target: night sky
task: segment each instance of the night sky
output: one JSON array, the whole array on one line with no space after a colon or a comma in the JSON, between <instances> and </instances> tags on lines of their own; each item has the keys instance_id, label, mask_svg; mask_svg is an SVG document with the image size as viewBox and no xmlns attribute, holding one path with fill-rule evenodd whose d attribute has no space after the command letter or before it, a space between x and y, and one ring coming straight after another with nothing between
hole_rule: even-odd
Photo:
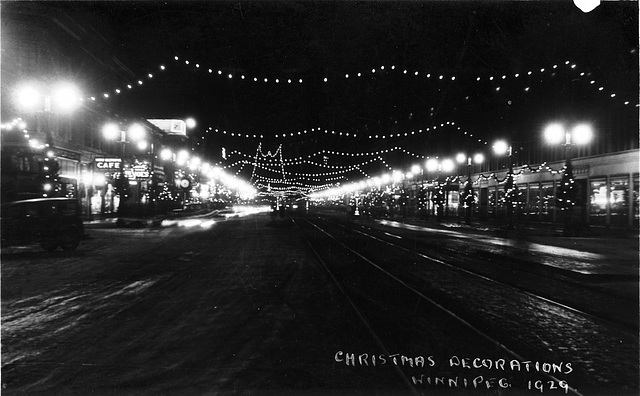
<instances>
[{"instance_id":1,"label":"night sky","mask_svg":"<svg viewBox=\"0 0 640 396\"><path fill-rule=\"evenodd\" d=\"M318 151L325 150L362 154L397 148L383 157L388 166L405 168L425 156L452 156L460 150L489 152L495 138L509 138L521 151L539 149L543 125L551 121L587 121L595 125L599 145L606 147L619 139L637 139L638 107L638 3L605 2L586 15L570 2L340 2L172 2L165 3L145 2L15 2L2 4L3 40L23 40L13 27L24 22L61 42L63 59L54 60L61 70L73 73L87 98L96 96L96 103L86 104L127 117L164 118L195 118L199 126L189 133L205 157L219 162L222 148L254 156L260 142L265 153L281 146L284 160L303 157L321 163ZM337 175L354 180L389 169L373 155L347 156L331 154L327 165L360 165L360 170ZM317 180L333 178L325 167L289 164L287 171L323 175ZM237 155L226 160L229 170L249 180L253 168L236 162L244 157ZM14 84L11 54L3 50L3 90ZM10 106L3 104L3 117L12 116Z\"/></svg>"}]
</instances>

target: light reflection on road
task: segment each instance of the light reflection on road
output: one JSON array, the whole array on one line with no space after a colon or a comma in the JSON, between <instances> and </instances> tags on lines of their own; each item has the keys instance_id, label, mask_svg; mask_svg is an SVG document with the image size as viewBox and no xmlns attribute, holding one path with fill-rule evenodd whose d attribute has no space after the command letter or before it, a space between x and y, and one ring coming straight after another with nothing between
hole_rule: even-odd
<instances>
[{"instance_id":1,"label":"light reflection on road","mask_svg":"<svg viewBox=\"0 0 640 396\"><path fill-rule=\"evenodd\" d=\"M188 228L199 227L206 229L210 228L216 223L212 218L214 217L227 219L237 217L244 217L253 214L263 213L271 211L271 208L267 206L244 206L236 206L230 209L220 210L215 210L204 214L196 215L181 219L166 219L161 222L161 226L166 227L176 226Z\"/></svg>"},{"instance_id":2,"label":"light reflection on road","mask_svg":"<svg viewBox=\"0 0 640 396\"><path fill-rule=\"evenodd\" d=\"M442 234L451 235L457 238L464 239L469 239L480 242L497 246L519 248L531 252L557 256L557 257L585 260L594 260L603 259L604 255L551 245L535 243L521 240L516 240L491 236L484 236L476 234L467 234L463 232L439 229L385 220L377 220L379 224L392 227L436 234Z\"/></svg>"}]
</instances>

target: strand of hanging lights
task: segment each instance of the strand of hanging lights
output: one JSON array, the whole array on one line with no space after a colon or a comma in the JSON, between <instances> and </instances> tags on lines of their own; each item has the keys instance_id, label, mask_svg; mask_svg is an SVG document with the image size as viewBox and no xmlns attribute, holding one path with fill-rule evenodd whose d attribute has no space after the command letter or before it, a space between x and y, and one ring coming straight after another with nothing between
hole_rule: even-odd
<instances>
[{"instance_id":1,"label":"strand of hanging lights","mask_svg":"<svg viewBox=\"0 0 640 396\"><path fill-rule=\"evenodd\" d=\"M631 99L624 99L617 93L605 88L604 84L597 82L589 71L583 70L574 62L567 60L561 63L556 63L549 67L533 68L521 73L494 75L459 76L452 74L415 70L402 69L393 65L389 67L383 66L353 73L344 73L334 77L327 76L320 78L326 83L332 80L347 80L355 78L376 77L393 73L422 78L436 82L474 80L478 83L488 82L493 85L491 92L502 92L502 85L497 85L510 81L523 81L526 77L531 77L531 83L540 83L545 80L536 77L540 75L554 77L556 72L562 68L572 72L580 79L587 81L589 86L593 86L595 91L626 106L632 104ZM178 56L174 56L174 61L187 67L192 67L210 75L231 80L237 80L264 84L268 83L289 85L302 84L308 80L298 77L247 76L241 73L235 73L229 69L203 67L200 63L183 60ZM88 101L108 100L113 97L135 89L154 79L154 72L149 72L121 86L81 99ZM155 69L164 72L169 68L164 64L160 64ZM531 85L524 84L523 92L527 93L531 91ZM636 99L633 104L637 106Z\"/></svg>"},{"instance_id":2,"label":"strand of hanging lights","mask_svg":"<svg viewBox=\"0 0 640 396\"><path fill-rule=\"evenodd\" d=\"M439 124L424 128L400 133L374 134L364 136L369 139L387 139L407 137L438 131L438 128L443 129L449 127L454 127L464 135L468 137L474 137L473 133L464 130L453 121L447 121ZM359 135L357 133L339 132L318 127L289 133L279 133L274 135L275 138L292 138L306 135L314 133L323 133L327 135L343 136L356 138ZM209 127L207 132L212 132L239 138L251 139L264 138L265 134L251 134L234 132L230 132L211 127ZM480 139L480 143L489 144Z\"/></svg>"}]
</instances>

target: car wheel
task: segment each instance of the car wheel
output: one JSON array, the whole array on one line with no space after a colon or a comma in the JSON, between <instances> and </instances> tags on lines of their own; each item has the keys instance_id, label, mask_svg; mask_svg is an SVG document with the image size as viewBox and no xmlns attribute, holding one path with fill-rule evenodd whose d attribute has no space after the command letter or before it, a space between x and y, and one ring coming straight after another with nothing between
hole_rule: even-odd
<instances>
[{"instance_id":1,"label":"car wheel","mask_svg":"<svg viewBox=\"0 0 640 396\"><path fill-rule=\"evenodd\" d=\"M58 243L54 242L45 242L47 243L42 243L40 244L43 249L48 252L54 251L58 246Z\"/></svg>"},{"instance_id":2,"label":"car wheel","mask_svg":"<svg viewBox=\"0 0 640 396\"><path fill-rule=\"evenodd\" d=\"M60 240L60 247L65 251L71 251L76 249L80 242L80 236L78 231L74 229L71 229L64 232Z\"/></svg>"}]
</instances>

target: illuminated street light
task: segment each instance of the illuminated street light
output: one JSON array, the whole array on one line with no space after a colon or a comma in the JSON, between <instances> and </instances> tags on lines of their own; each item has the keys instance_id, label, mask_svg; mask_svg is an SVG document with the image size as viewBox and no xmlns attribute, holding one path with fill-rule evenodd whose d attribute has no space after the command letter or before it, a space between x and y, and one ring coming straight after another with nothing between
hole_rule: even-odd
<instances>
[{"instance_id":1,"label":"illuminated street light","mask_svg":"<svg viewBox=\"0 0 640 396\"><path fill-rule=\"evenodd\" d=\"M187 162L189 158L189 152L183 149L177 154L176 162L178 166L184 166Z\"/></svg>"},{"instance_id":2,"label":"illuminated street light","mask_svg":"<svg viewBox=\"0 0 640 396\"><path fill-rule=\"evenodd\" d=\"M447 173L453 171L455 167L454 161L450 159L444 159L442 162L442 171L447 172Z\"/></svg>"},{"instance_id":3,"label":"illuminated street light","mask_svg":"<svg viewBox=\"0 0 640 396\"><path fill-rule=\"evenodd\" d=\"M574 234L572 222L573 214L573 206L575 206L577 198L571 158L574 145L583 145L589 143L593 137L593 131L590 125L585 123L578 124L570 128L566 128L562 123L552 123L547 126L544 131L544 137L548 144L560 144L564 146L565 150L565 166L556 199L560 204L560 208L565 212L564 225L564 234L570 236Z\"/></svg>"},{"instance_id":4,"label":"illuminated street light","mask_svg":"<svg viewBox=\"0 0 640 396\"><path fill-rule=\"evenodd\" d=\"M439 163L437 159L433 159L433 158L427 160L425 165L428 171L431 172L437 171L439 167Z\"/></svg>"},{"instance_id":5,"label":"illuminated street light","mask_svg":"<svg viewBox=\"0 0 640 396\"><path fill-rule=\"evenodd\" d=\"M196 125L196 121L192 118L187 118L185 121L187 128L191 129L195 127Z\"/></svg>"},{"instance_id":6,"label":"illuminated street light","mask_svg":"<svg viewBox=\"0 0 640 396\"><path fill-rule=\"evenodd\" d=\"M552 123L547 126L544 131L545 140L550 144L562 144L566 147L569 147L575 144L580 145L589 143L593 137L593 131L590 125L585 123L578 124L570 129L565 128L564 124L556 123Z\"/></svg>"},{"instance_id":7,"label":"illuminated street light","mask_svg":"<svg viewBox=\"0 0 640 396\"><path fill-rule=\"evenodd\" d=\"M190 170L195 171L199 168L201 162L200 158L196 157L193 157L189 162L188 166Z\"/></svg>"},{"instance_id":8,"label":"illuminated street light","mask_svg":"<svg viewBox=\"0 0 640 396\"><path fill-rule=\"evenodd\" d=\"M166 148L162 150L161 149L160 155L161 159L165 161L169 161L169 160L173 159L173 153L171 149L167 148Z\"/></svg>"},{"instance_id":9,"label":"illuminated street light","mask_svg":"<svg viewBox=\"0 0 640 396\"><path fill-rule=\"evenodd\" d=\"M143 127L139 124L134 124L129 127L128 132L129 138L133 141L138 141L144 138L145 134L145 131Z\"/></svg>"},{"instance_id":10,"label":"illuminated street light","mask_svg":"<svg viewBox=\"0 0 640 396\"><path fill-rule=\"evenodd\" d=\"M503 140L499 140L494 143L493 148L495 154L499 155L503 155L507 154L511 157L511 147L507 142Z\"/></svg>"},{"instance_id":11,"label":"illuminated street light","mask_svg":"<svg viewBox=\"0 0 640 396\"><path fill-rule=\"evenodd\" d=\"M437 208L436 216L436 220L440 221L442 217L442 213L445 209L444 207L447 197L443 189L443 185L441 182L441 172L446 172L448 173L454 170L455 164L453 160L449 159L443 159L441 162L434 158L431 158L426 161L425 165L428 172L433 172L437 171L436 184L436 188L434 192L435 195L433 200Z\"/></svg>"},{"instance_id":12,"label":"illuminated street light","mask_svg":"<svg viewBox=\"0 0 640 396\"><path fill-rule=\"evenodd\" d=\"M106 124L103 128L103 135L106 139L111 140L116 140L122 134L118 125L113 123L109 123L111 124Z\"/></svg>"},{"instance_id":13,"label":"illuminated street light","mask_svg":"<svg viewBox=\"0 0 640 396\"><path fill-rule=\"evenodd\" d=\"M74 84L67 82L62 82L57 84L53 87L44 91L40 91L33 85L23 85L17 91L16 97L18 106L24 111L33 112L38 112L40 111L49 112L53 111L61 113L69 113L78 108L81 103L81 96L78 89Z\"/></svg>"},{"instance_id":14,"label":"illuminated street light","mask_svg":"<svg viewBox=\"0 0 640 396\"><path fill-rule=\"evenodd\" d=\"M505 201L507 208L507 229L515 229L514 212L514 197L519 194L517 187L514 182L513 162L512 155L513 153L512 146L502 139L494 143L493 148L495 154L500 155L507 155L508 159L508 170L504 188L505 194Z\"/></svg>"},{"instance_id":15,"label":"illuminated street light","mask_svg":"<svg viewBox=\"0 0 640 396\"><path fill-rule=\"evenodd\" d=\"M473 157L465 155L464 153L459 153L456 158L458 163L463 164L466 162L467 168L467 179L464 186L463 200L463 206L465 210L465 224L469 225L471 224L472 206L475 202L475 198L473 193L473 189L471 179L471 166L474 164L481 164L484 160L484 156L480 153L476 153Z\"/></svg>"},{"instance_id":16,"label":"illuminated street light","mask_svg":"<svg viewBox=\"0 0 640 396\"><path fill-rule=\"evenodd\" d=\"M54 88L53 93L53 98L55 106L57 111L64 113L68 113L73 111L80 106L80 95L78 90L76 86L70 83L65 82L59 84Z\"/></svg>"},{"instance_id":17,"label":"illuminated street light","mask_svg":"<svg viewBox=\"0 0 640 396\"><path fill-rule=\"evenodd\" d=\"M392 175L392 180L393 178L394 183L398 183L402 181L403 177L403 175L402 173L398 171L394 171Z\"/></svg>"},{"instance_id":18,"label":"illuminated street light","mask_svg":"<svg viewBox=\"0 0 640 396\"><path fill-rule=\"evenodd\" d=\"M32 111L36 110L40 106L38 106L41 99L41 95L34 87L28 86L24 86L19 89L17 93L17 100L18 104L23 110Z\"/></svg>"},{"instance_id":19,"label":"illuminated street light","mask_svg":"<svg viewBox=\"0 0 640 396\"><path fill-rule=\"evenodd\" d=\"M140 151L141 151L145 150L148 146L148 143L146 142L147 141L141 140L137 142L137 146Z\"/></svg>"},{"instance_id":20,"label":"illuminated street light","mask_svg":"<svg viewBox=\"0 0 640 396\"><path fill-rule=\"evenodd\" d=\"M127 185L128 181L125 177L124 167L125 159L125 149L127 143L136 143L138 150L146 150L148 143L143 140L145 136L145 131L141 124L133 124L126 130L122 129L118 123L110 123L103 126L102 132L104 137L108 140L119 142L121 147L120 158L119 175L115 182L117 192L120 196L120 203L117 212L122 213L123 204L128 195L128 189ZM151 176L153 179L153 145L152 148L152 167Z\"/></svg>"}]
</instances>

